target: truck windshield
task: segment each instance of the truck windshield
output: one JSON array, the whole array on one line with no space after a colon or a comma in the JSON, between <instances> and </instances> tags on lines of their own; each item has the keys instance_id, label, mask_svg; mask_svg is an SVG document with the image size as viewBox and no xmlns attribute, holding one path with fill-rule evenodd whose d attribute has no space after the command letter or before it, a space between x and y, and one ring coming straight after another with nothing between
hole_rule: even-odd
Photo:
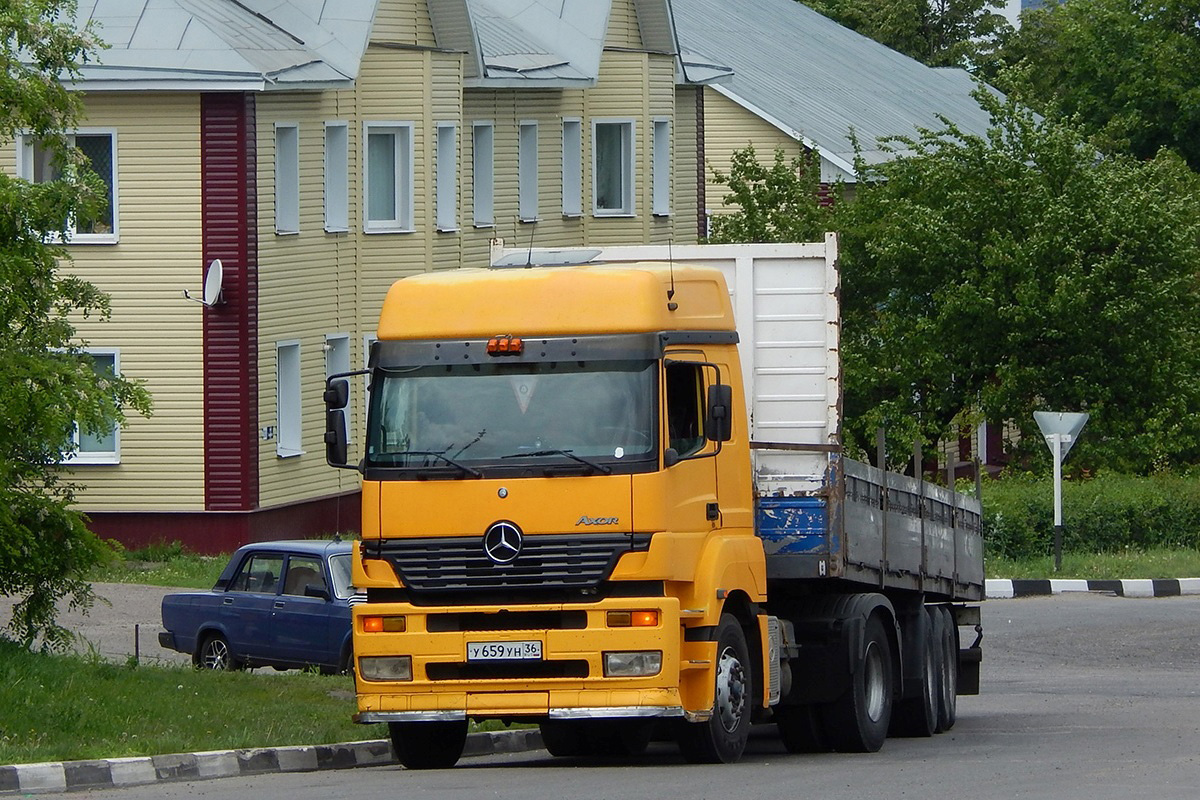
<instances>
[{"instance_id":1,"label":"truck windshield","mask_svg":"<svg viewBox=\"0 0 1200 800\"><path fill-rule=\"evenodd\" d=\"M378 369L372 383L366 461L367 468L415 468L452 473L457 477L477 477L481 471L538 466L618 472L639 471L648 459L656 459L656 362L636 360L474 364Z\"/></svg>"}]
</instances>

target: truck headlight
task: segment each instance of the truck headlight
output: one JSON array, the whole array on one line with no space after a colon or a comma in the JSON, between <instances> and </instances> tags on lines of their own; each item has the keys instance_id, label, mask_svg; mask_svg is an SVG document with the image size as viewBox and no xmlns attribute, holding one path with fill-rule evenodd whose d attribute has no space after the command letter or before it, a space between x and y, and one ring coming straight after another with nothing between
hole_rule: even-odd
<instances>
[{"instance_id":1,"label":"truck headlight","mask_svg":"<svg viewBox=\"0 0 1200 800\"><path fill-rule=\"evenodd\" d=\"M364 680L377 681L409 681L413 680L411 656L363 656L358 659L358 670Z\"/></svg>"},{"instance_id":2,"label":"truck headlight","mask_svg":"<svg viewBox=\"0 0 1200 800\"><path fill-rule=\"evenodd\" d=\"M604 652L604 671L605 677L629 677L650 676L658 674L662 667L662 651L632 651L630 652Z\"/></svg>"}]
</instances>

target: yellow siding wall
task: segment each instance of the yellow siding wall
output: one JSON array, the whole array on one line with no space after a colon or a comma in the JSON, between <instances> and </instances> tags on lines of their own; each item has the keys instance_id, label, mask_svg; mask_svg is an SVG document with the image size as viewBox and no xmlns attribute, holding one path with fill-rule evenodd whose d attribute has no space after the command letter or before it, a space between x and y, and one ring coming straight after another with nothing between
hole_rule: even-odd
<instances>
[{"instance_id":1,"label":"yellow siding wall","mask_svg":"<svg viewBox=\"0 0 1200 800\"><path fill-rule=\"evenodd\" d=\"M773 161L776 148L783 147L785 158L789 161L803 154L803 146L799 141L712 89L706 89L704 102L705 124L705 151L707 184L706 193L709 214L726 213L731 209L722 202L729 192L723 185L714 183L714 168L727 174L730 168L733 153L752 144L759 161L765 163Z\"/></svg>"},{"instance_id":2,"label":"yellow siding wall","mask_svg":"<svg viewBox=\"0 0 1200 800\"><path fill-rule=\"evenodd\" d=\"M607 36L604 45L609 48L621 48L638 49L642 47L642 43L636 11L632 0L612 0Z\"/></svg>"},{"instance_id":3,"label":"yellow siding wall","mask_svg":"<svg viewBox=\"0 0 1200 800\"><path fill-rule=\"evenodd\" d=\"M426 0L379 0L371 36L372 41L429 47L435 47L435 40Z\"/></svg>"},{"instance_id":4,"label":"yellow siding wall","mask_svg":"<svg viewBox=\"0 0 1200 800\"><path fill-rule=\"evenodd\" d=\"M76 326L83 341L96 348L119 348L121 372L127 377L144 381L154 403L153 416L147 419L132 413L120 439L120 465L80 465L70 475L82 486L78 503L84 511L152 510L201 510L203 506L203 423L202 306L182 298L182 289L199 295L203 279L200 209L199 97L194 94L140 94L136 96L96 93L87 96L81 128L112 129L117 137L118 244L69 245L73 262L62 266L111 295L111 320L79 319ZM13 170L15 145L4 148L4 169Z\"/></svg>"}]
</instances>

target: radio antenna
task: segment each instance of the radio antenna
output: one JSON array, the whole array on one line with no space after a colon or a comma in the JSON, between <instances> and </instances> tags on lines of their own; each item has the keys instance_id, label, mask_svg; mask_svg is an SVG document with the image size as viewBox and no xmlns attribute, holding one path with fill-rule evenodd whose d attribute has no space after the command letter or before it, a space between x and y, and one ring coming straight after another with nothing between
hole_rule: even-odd
<instances>
[{"instance_id":1,"label":"radio antenna","mask_svg":"<svg viewBox=\"0 0 1200 800\"><path fill-rule=\"evenodd\" d=\"M678 308L678 304L672 301L675 294L675 287L673 269L673 250L672 252L673 239L668 239L668 258L670 281L670 287L667 293L668 305L668 310L673 311Z\"/></svg>"},{"instance_id":2,"label":"radio antenna","mask_svg":"<svg viewBox=\"0 0 1200 800\"><path fill-rule=\"evenodd\" d=\"M534 240L534 236L536 228L536 222L532 222L530 229L530 235L528 248L526 268L532 267L532 253Z\"/></svg>"}]
</instances>

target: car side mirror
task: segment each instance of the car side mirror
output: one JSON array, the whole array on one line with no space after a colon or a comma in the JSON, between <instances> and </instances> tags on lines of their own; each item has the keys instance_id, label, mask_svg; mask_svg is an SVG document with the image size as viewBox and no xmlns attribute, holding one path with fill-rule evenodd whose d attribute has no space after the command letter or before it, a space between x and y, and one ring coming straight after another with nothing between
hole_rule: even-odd
<instances>
[{"instance_id":1,"label":"car side mirror","mask_svg":"<svg viewBox=\"0 0 1200 800\"><path fill-rule=\"evenodd\" d=\"M732 437L732 386L725 384L713 384L708 388L707 407L707 413L705 423L705 433L707 440L715 442L722 442L729 441Z\"/></svg>"},{"instance_id":2,"label":"car side mirror","mask_svg":"<svg viewBox=\"0 0 1200 800\"><path fill-rule=\"evenodd\" d=\"M304 592L304 596L309 597L321 598L327 601L331 599L329 591L323 587L315 584L309 584L305 586Z\"/></svg>"},{"instance_id":3,"label":"car side mirror","mask_svg":"<svg viewBox=\"0 0 1200 800\"><path fill-rule=\"evenodd\" d=\"M349 384L347 380L343 379L332 379L327 382L327 386L324 395L324 402L328 410L343 409L347 407L349 400Z\"/></svg>"}]
</instances>

